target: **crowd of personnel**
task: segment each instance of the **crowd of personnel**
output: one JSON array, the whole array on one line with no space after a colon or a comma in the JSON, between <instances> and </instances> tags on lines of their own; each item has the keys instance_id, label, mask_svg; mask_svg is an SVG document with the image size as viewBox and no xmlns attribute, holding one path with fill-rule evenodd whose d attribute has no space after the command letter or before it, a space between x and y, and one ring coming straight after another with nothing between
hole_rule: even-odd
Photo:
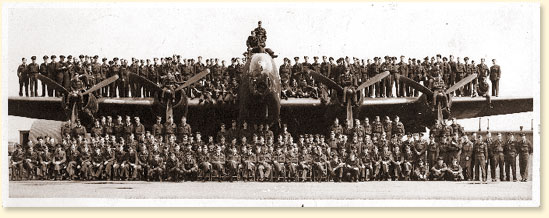
<instances>
[{"instance_id":1,"label":"crowd of personnel","mask_svg":"<svg viewBox=\"0 0 549 218\"><path fill-rule=\"evenodd\" d=\"M58 96L55 90L42 83L39 91L36 75L41 74L60 84L68 90L71 90L71 80L81 80L87 88L117 74L120 78L111 85L100 90L96 95L107 97L150 97L152 93L141 85L131 80L129 74L134 73L160 85L164 85L169 82L181 83L206 69L210 70L210 74L187 90L187 95L191 98L200 98L208 102L226 101L229 96L236 96L241 74L245 71L244 65L246 58L232 58L229 65L224 61L217 58L205 59L205 64L203 57L184 59L177 55L170 57L146 59L131 58L131 64L126 60L115 57L111 59L103 58L99 62L99 56L88 56L82 55L78 57L59 55L59 62L56 55L43 57L43 62L38 64L35 56L31 56L31 63L27 64L24 57L17 71L20 87L19 96ZM408 97L419 96L418 92L399 79L395 74L407 77L430 88L437 78L441 78L447 88L469 75L476 73L478 78L453 94L460 96L470 96L483 95L489 91L482 81L491 80L491 96L498 96L501 71L494 58L491 67L487 66L483 57L477 65L474 60L470 62L468 57L455 59L451 54L449 58L437 55L430 58L426 56L422 63L420 59L400 57L400 61L395 57L384 56L384 58L362 59L345 57L339 58L334 62L334 58L323 56L321 62L316 55L311 63L306 55L302 61L296 56L293 63L286 57L279 70L281 78L283 98L320 98L322 92L326 87L315 81L309 72L313 71L324 75L343 86L357 86L374 76L389 70L392 75L364 90L363 95L370 97Z\"/></svg>"},{"instance_id":2,"label":"crowd of personnel","mask_svg":"<svg viewBox=\"0 0 549 218\"><path fill-rule=\"evenodd\" d=\"M131 64L125 59L103 57L100 63L98 55L79 55L78 57L59 55L59 62L56 55L44 56L41 64L36 63L36 56L32 56L30 65L26 63L26 58L22 58L22 62L17 71L19 79L19 96L39 96L36 75L41 74L56 82L69 91L74 87L70 84L82 84L88 88L114 75L119 75L119 80L97 92L96 95L106 97L150 97L154 94L144 86L130 79L130 73L139 75L161 86L172 85L183 82L207 69L212 73L185 91L189 98L200 98L201 102L212 103L235 102L240 77L243 73L247 57L254 53L267 53L273 58L278 57L270 48L266 48L267 33L260 20L257 27L253 29L246 41L247 50L243 58L233 57L229 66L224 60L216 58L205 59L205 64L202 57L185 59L178 55L148 59L131 58ZM400 55L400 62L395 56L376 57L366 60L357 58L341 57L336 60L332 57L322 56L322 62L315 55L312 64L306 55L301 63L300 57L294 57L293 65L289 58L284 58L279 70L282 87L281 98L326 98L331 91L313 79L311 71L324 75L344 87L356 87L370 78L386 71L391 71L391 75L365 89L361 94L366 97L406 97L419 96L418 92L400 80L400 76L407 77L432 89L435 83L443 82L444 86L435 88L448 88L469 75L478 74L478 77L469 84L452 94L459 96L485 96L489 93L487 79L491 80L492 87L491 96L499 96L499 81L501 74L500 66L492 58L492 66L488 67L483 57L477 65L474 60L469 61L469 57L463 57L463 63L459 57L455 58L450 54L448 58L438 54L430 58L425 56L422 63L420 58L407 58ZM54 89L42 83L41 96L60 96ZM77 85L77 89L83 88Z\"/></svg>"},{"instance_id":3,"label":"crowd of personnel","mask_svg":"<svg viewBox=\"0 0 549 218\"><path fill-rule=\"evenodd\" d=\"M184 116L177 124L171 117L165 122L158 116L156 124L147 129L138 118L118 116L114 122L111 116L97 119L93 127L86 129L77 119L73 124L69 121L61 127L62 138L59 142L48 136L38 137L36 141L29 141L24 145L16 145L10 156L10 180L130 180L153 181L286 181L301 182L308 181L343 182L399 180L429 181L433 180L466 181L486 181L488 170L492 181L517 181L517 165L519 165L521 182L528 179L528 159L534 148L524 134L516 135L510 132L504 140L502 133L492 136L489 131L485 136L475 133L467 134L455 120L435 124L427 135L406 133L403 123L396 116L392 121L388 116L382 121L378 115L373 121L356 119L351 125L341 126L337 118L325 134L292 135L285 124L276 136L267 124L249 126L245 121L240 126L234 120L228 129L222 122L217 133L203 138L200 132L194 132Z\"/></svg>"}]
</instances>

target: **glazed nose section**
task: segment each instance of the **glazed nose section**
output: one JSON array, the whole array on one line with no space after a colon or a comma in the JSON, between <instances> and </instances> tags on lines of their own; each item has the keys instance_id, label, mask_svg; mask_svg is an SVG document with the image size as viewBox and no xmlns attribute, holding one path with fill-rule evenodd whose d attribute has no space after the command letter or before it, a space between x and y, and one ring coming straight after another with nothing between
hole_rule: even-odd
<instances>
[{"instance_id":1,"label":"glazed nose section","mask_svg":"<svg viewBox=\"0 0 549 218\"><path fill-rule=\"evenodd\" d=\"M273 68L271 60L267 57L259 56L255 56L252 60L251 65L251 69L254 75L255 73L257 77L258 74L268 74L273 71Z\"/></svg>"}]
</instances>

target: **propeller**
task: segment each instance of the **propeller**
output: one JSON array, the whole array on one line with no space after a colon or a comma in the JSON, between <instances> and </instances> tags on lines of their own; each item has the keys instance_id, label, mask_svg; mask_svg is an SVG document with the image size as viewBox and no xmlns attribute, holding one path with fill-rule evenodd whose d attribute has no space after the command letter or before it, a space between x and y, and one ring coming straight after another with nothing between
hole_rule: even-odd
<instances>
[{"instance_id":1,"label":"propeller","mask_svg":"<svg viewBox=\"0 0 549 218\"><path fill-rule=\"evenodd\" d=\"M84 95L89 94L98 90L104 87L109 85L117 80L119 77L118 75L114 75L114 76L108 78L95 85L89 89L82 93Z\"/></svg>"},{"instance_id":2,"label":"propeller","mask_svg":"<svg viewBox=\"0 0 549 218\"><path fill-rule=\"evenodd\" d=\"M343 91L343 87L342 87L336 83L336 82L329 78L321 74L311 70L309 70L309 74L316 80L324 84L328 87L335 90L340 93Z\"/></svg>"},{"instance_id":3,"label":"propeller","mask_svg":"<svg viewBox=\"0 0 549 218\"><path fill-rule=\"evenodd\" d=\"M65 96L69 93L67 89L66 89L62 86L56 82L45 76L41 74L37 74L36 77L41 80L41 81L57 91L62 92Z\"/></svg>"},{"instance_id":4,"label":"propeller","mask_svg":"<svg viewBox=\"0 0 549 218\"><path fill-rule=\"evenodd\" d=\"M135 81L136 81L147 88L156 92L163 92L162 87L159 86L155 83L149 80L148 79L134 73L130 73L129 76L130 80Z\"/></svg>"},{"instance_id":5,"label":"propeller","mask_svg":"<svg viewBox=\"0 0 549 218\"><path fill-rule=\"evenodd\" d=\"M210 71L208 68L200 73L192 77L188 80L186 81L181 85L175 89L175 92L177 92L191 85L200 80L211 72Z\"/></svg>"},{"instance_id":6,"label":"propeller","mask_svg":"<svg viewBox=\"0 0 549 218\"><path fill-rule=\"evenodd\" d=\"M358 86L356 90L361 90L372 85L381 80L390 75L390 73L389 71L385 71L385 72L379 74L373 77L372 77L363 83L359 86Z\"/></svg>"},{"instance_id":7,"label":"propeller","mask_svg":"<svg viewBox=\"0 0 549 218\"><path fill-rule=\"evenodd\" d=\"M471 82L475 79L476 79L478 75L476 74L471 74L458 82L446 90L446 93L451 93L457 90L467 84Z\"/></svg>"},{"instance_id":8,"label":"propeller","mask_svg":"<svg viewBox=\"0 0 549 218\"><path fill-rule=\"evenodd\" d=\"M335 89L338 93L342 93L344 97L343 101L346 103L346 118L348 125L352 125L353 114L352 109L352 102L346 98L347 94L346 91L348 90L346 87L344 88L339 85L334 81L319 73L309 70L309 74L316 80L324 84L330 88ZM369 79L357 87L352 94L354 94L359 91L376 83L377 82L390 75L390 71L386 71L379 74Z\"/></svg>"},{"instance_id":9,"label":"propeller","mask_svg":"<svg viewBox=\"0 0 549 218\"><path fill-rule=\"evenodd\" d=\"M399 80L402 81L415 89L429 96L431 96L434 94L432 90L417 82L409 78L404 76L400 76L399 74L395 74L399 76Z\"/></svg>"},{"instance_id":10,"label":"propeller","mask_svg":"<svg viewBox=\"0 0 549 218\"><path fill-rule=\"evenodd\" d=\"M406 77L400 77L399 79L405 83L423 93L429 97L430 98L432 98L434 94L433 90L430 89L418 83L417 82ZM459 81L449 88L445 90L443 90L443 94L447 95L445 94L451 93L457 90L473 81L473 80L477 78L478 74L472 74ZM438 104L432 106L436 107L437 113L437 120L440 121L443 119L442 112L442 105ZM447 107L452 107L451 106L451 98L452 97L448 96L448 103ZM448 109L449 112L449 108Z\"/></svg>"}]
</instances>

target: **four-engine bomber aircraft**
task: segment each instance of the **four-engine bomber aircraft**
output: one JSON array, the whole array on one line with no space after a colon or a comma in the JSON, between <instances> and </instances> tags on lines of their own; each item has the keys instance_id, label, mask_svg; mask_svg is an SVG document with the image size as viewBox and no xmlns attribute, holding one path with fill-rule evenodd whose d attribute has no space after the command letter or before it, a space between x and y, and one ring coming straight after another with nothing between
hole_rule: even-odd
<instances>
[{"instance_id":1,"label":"four-engine bomber aircraft","mask_svg":"<svg viewBox=\"0 0 549 218\"><path fill-rule=\"evenodd\" d=\"M388 116L392 118L399 116L404 122L407 131L422 132L440 119L451 117L461 119L533 111L533 97L492 97L490 105L484 97L452 97L449 93L470 82L472 78L466 78L448 89L436 93L413 80L400 79L423 94L418 97L388 98L362 98L354 108L355 113L349 113L351 106L349 100L343 99L346 106L327 104L322 104L320 100L305 98L280 100L280 76L276 64L269 55L262 53L255 53L248 58L239 88L238 104L200 104L197 98L189 100L181 96L181 90L205 76L209 72L202 72L174 90L165 90L161 87L134 76L134 80L158 92L151 98L97 98L98 109L94 111L93 117L121 115L139 116L145 125L153 125L156 116L173 114L176 124L182 116L186 116L193 129L212 136L217 131L219 122L229 124L232 120L247 121L251 123L268 123L275 128L282 123L288 124L288 129L297 133L325 133L335 117L345 120ZM62 98L50 97L8 97L8 115L50 120L64 121L69 119L66 115ZM313 75L316 79L337 91L344 91L343 87L337 87L318 75ZM357 90L364 88L387 76L386 72L362 85ZM443 95L446 96L451 104L441 105L442 100L436 100ZM165 111L159 113L158 106L162 107ZM443 106L449 109L443 114ZM334 108L340 112L334 114Z\"/></svg>"}]
</instances>

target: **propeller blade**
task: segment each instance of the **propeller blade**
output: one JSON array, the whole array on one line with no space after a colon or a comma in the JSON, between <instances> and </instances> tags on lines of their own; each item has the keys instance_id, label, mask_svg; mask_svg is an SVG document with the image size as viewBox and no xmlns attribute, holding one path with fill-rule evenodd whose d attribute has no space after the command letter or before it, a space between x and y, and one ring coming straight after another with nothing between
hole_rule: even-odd
<instances>
[{"instance_id":1,"label":"propeller blade","mask_svg":"<svg viewBox=\"0 0 549 218\"><path fill-rule=\"evenodd\" d=\"M431 96L434 94L430 89L420 84L415 81L404 76L400 76L399 79L403 82L423 93L428 95Z\"/></svg>"},{"instance_id":2,"label":"propeller blade","mask_svg":"<svg viewBox=\"0 0 549 218\"><path fill-rule=\"evenodd\" d=\"M353 112L352 107L351 103L352 104L350 100L348 102L347 100L346 109L346 117L347 125L351 125L352 128L353 125Z\"/></svg>"},{"instance_id":3,"label":"propeller blade","mask_svg":"<svg viewBox=\"0 0 549 218\"><path fill-rule=\"evenodd\" d=\"M36 77L41 80L41 81L57 91L61 92L65 95L69 94L68 93L68 90L66 89L61 85L47 77L41 74L37 74Z\"/></svg>"},{"instance_id":4,"label":"propeller blade","mask_svg":"<svg viewBox=\"0 0 549 218\"><path fill-rule=\"evenodd\" d=\"M73 123L74 124L76 120L77 118L78 120L77 112L78 114L76 107L76 103L73 103L71 113L71 123Z\"/></svg>"},{"instance_id":5,"label":"propeller blade","mask_svg":"<svg viewBox=\"0 0 549 218\"><path fill-rule=\"evenodd\" d=\"M173 117L173 108L171 104L171 101L168 101L166 105L166 118L165 116L166 120L165 118L166 122L170 117Z\"/></svg>"},{"instance_id":6,"label":"propeller blade","mask_svg":"<svg viewBox=\"0 0 549 218\"><path fill-rule=\"evenodd\" d=\"M343 92L343 88L334 81L331 79L323 75L318 73L311 70L310 69L309 73L315 80L322 83L328 87L332 89L334 89L339 93Z\"/></svg>"},{"instance_id":7,"label":"propeller blade","mask_svg":"<svg viewBox=\"0 0 549 218\"><path fill-rule=\"evenodd\" d=\"M146 87L154 92L161 92L163 91L161 87L160 87L155 83L139 75L132 73L129 74L129 79L132 81L138 81L136 82Z\"/></svg>"},{"instance_id":8,"label":"propeller blade","mask_svg":"<svg viewBox=\"0 0 549 218\"><path fill-rule=\"evenodd\" d=\"M95 85L91 88L82 93L84 94L82 95L86 95L88 94L96 91L116 81L119 77L118 75L114 75L114 76L108 78Z\"/></svg>"},{"instance_id":9,"label":"propeller blade","mask_svg":"<svg viewBox=\"0 0 549 218\"><path fill-rule=\"evenodd\" d=\"M389 71L385 71L385 72L379 74L369 79L365 82L358 86L356 90L361 90L372 85L377 82L390 75L390 73Z\"/></svg>"},{"instance_id":10,"label":"propeller blade","mask_svg":"<svg viewBox=\"0 0 549 218\"><path fill-rule=\"evenodd\" d=\"M461 80L446 90L446 93L451 93L462 87L467 84L471 82L475 79L476 79L478 75L476 74L472 74Z\"/></svg>"},{"instance_id":11,"label":"propeller blade","mask_svg":"<svg viewBox=\"0 0 549 218\"><path fill-rule=\"evenodd\" d=\"M208 68L200 73L194 76L188 80L182 85L175 89L175 92L177 92L189 86L198 81L204 77L211 72L210 71Z\"/></svg>"}]
</instances>

